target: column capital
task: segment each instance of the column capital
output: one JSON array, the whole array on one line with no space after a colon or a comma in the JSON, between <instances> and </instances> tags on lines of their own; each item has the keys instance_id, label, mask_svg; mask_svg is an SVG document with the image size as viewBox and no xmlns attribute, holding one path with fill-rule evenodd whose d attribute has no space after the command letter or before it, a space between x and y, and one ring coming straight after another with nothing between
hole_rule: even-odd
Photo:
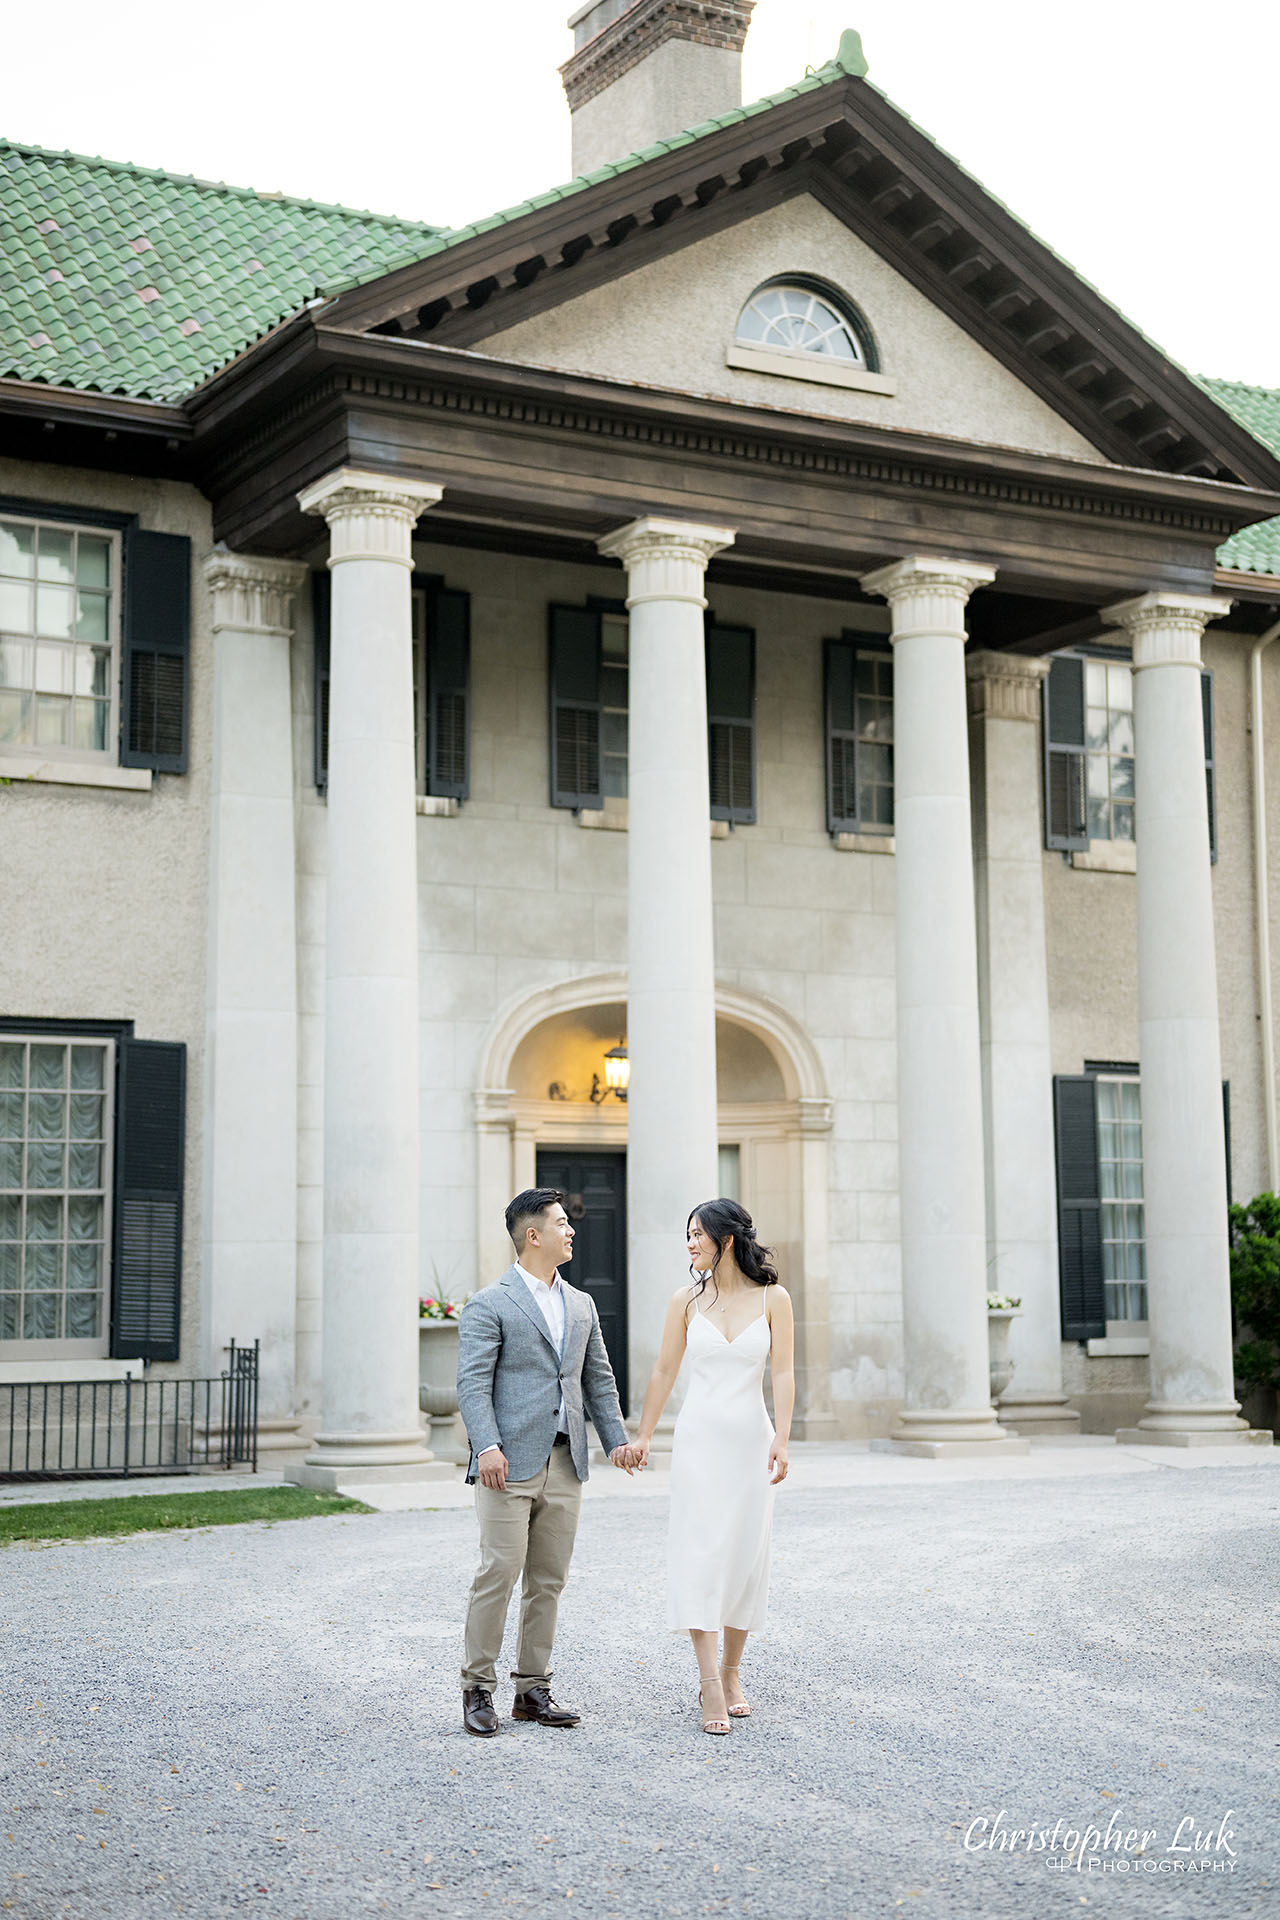
<instances>
[{"instance_id":1,"label":"column capital","mask_svg":"<svg viewBox=\"0 0 1280 1920\"><path fill-rule=\"evenodd\" d=\"M891 607L911 596L924 593L951 600L962 611L974 589L991 583L996 577L996 568L963 560L915 555L887 564L861 576L861 586L866 593L887 599Z\"/></svg>"},{"instance_id":2,"label":"column capital","mask_svg":"<svg viewBox=\"0 0 1280 1920\"><path fill-rule=\"evenodd\" d=\"M419 516L441 499L444 489L438 483L347 467L339 468L297 493L298 504L303 513L323 515L331 530L330 567L346 560L367 559L391 561L411 568L411 536Z\"/></svg>"},{"instance_id":3,"label":"column capital","mask_svg":"<svg viewBox=\"0 0 1280 1920\"><path fill-rule=\"evenodd\" d=\"M607 557L620 559L629 574L628 608L650 600L680 600L706 607L702 586L707 563L713 555L733 544L736 535L733 529L645 515L597 541L598 550Z\"/></svg>"},{"instance_id":4,"label":"column capital","mask_svg":"<svg viewBox=\"0 0 1280 1920\"><path fill-rule=\"evenodd\" d=\"M1047 659L983 650L966 656L965 666L968 689L968 704L971 717L1036 722L1040 719L1040 684L1049 671L1050 663Z\"/></svg>"},{"instance_id":5,"label":"column capital","mask_svg":"<svg viewBox=\"0 0 1280 1920\"><path fill-rule=\"evenodd\" d=\"M271 636L292 635L292 599L306 577L307 569L302 563L235 553L219 543L204 560L204 579L212 598L213 632L229 629Z\"/></svg>"},{"instance_id":6,"label":"column capital","mask_svg":"<svg viewBox=\"0 0 1280 1920\"><path fill-rule=\"evenodd\" d=\"M1133 649L1133 671L1164 664L1201 668L1200 644L1205 625L1227 615L1234 603L1228 598L1153 591L1100 610L1102 620L1107 624L1123 627L1130 637Z\"/></svg>"}]
</instances>

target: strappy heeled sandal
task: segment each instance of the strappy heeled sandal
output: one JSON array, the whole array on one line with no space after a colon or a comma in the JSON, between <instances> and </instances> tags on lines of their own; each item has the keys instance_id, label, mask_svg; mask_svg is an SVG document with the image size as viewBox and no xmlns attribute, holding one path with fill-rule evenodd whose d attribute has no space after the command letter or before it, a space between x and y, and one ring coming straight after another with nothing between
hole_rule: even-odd
<instances>
[{"instance_id":1,"label":"strappy heeled sandal","mask_svg":"<svg viewBox=\"0 0 1280 1920\"><path fill-rule=\"evenodd\" d=\"M728 1720L710 1719L704 1719L702 1723L702 1730L707 1734L719 1736L728 1735L731 1730ZM698 1692L698 1704L701 1709L703 1697L701 1685Z\"/></svg>"},{"instance_id":2,"label":"strappy heeled sandal","mask_svg":"<svg viewBox=\"0 0 1280 1920\"><path fill-rule=\"evenodd\" d=\"M727 1710L731 1718L740 1718L751 1717L751 1706L745 1700L739 1704L728 1706ZM740 1668L731 1666L721 1668L722 1684L724 1675L730 1673L739 1674Z\"/></svg>"}]
</instances>

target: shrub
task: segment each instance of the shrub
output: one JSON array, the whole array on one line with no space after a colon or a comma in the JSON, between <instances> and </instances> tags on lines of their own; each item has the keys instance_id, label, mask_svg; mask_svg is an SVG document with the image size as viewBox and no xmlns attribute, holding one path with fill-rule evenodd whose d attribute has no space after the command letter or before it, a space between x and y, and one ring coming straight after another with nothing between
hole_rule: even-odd
<instances>
[{"instance_id":1,"label":"shrub","mask_svg":"<svg viewBox=\"0 0 1280 1920\"><path fill-rule=\"evenodd\" d=\"M1267 1386L1280 1389L1280 1195L1265 1191L1246 1204L1229 1207L1231 1240L1230 1269L1232 1307L1238 1324L1242 1324L1250 1336L1234 1352L1236 1380L1245 1386Z\"/></svg>"}]
</instances>

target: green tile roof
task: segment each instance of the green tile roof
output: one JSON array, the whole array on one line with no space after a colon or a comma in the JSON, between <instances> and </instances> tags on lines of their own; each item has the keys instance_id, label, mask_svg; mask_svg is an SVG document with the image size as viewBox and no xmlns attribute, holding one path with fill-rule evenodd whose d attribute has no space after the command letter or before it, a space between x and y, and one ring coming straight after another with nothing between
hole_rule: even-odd
<instances>
[{"instance_id":1,"label":"green tile roof","mask_svg":"<svg viewBox=\"0 0 1280 1920\"><path fill-rule=\"evenodd\" d=\"M434 237L435 227L0 140L0 375L94 391L166 401L177 401L326 286L352 278L372 279Z\"/></svg>"},{"instance_id":2,"label":"green tile roof","mask_svg":"<svg viewBox=\"0 0 1280 1920\"><path fill-rule=\"evenodd\" d=\"M1201 377L1198 382L1217 402L1274 454L1280 456L1280 391L1226 380ZM1218 550L1218 565L1233 570L1280 576L1280 518L1273 518L1242 530Z\"/></svg>"}]
</instances>

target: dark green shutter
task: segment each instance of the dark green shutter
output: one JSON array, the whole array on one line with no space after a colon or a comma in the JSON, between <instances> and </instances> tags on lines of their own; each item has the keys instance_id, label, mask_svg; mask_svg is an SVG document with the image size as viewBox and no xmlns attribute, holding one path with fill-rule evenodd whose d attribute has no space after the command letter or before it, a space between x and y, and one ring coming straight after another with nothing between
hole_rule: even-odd
<instances>
[{"instance_id":1,"label":"dark green shutter","mask_svg":"<svg viewBox=\"0 0 1280 1920\"><path fill-rule=\"evenodd\" d=\"M111 1357L170 1361L178 1359L181 1286L185 1120L186 1047L182 1044L122 1038L118 1048L111 1332Z\"/></svg>"},{"instance_id":2,"label":"dark green shutter","mask_svg":"<svg viewBox=\"0 0 1280 1920\"><path fill-rule=\"evenodd\" d=\"M754 727L755 631L708 622L705 639L710 801L711 818L746 823L755 821Z\"/></svg>"},{"instance_id":3,"label":"dark green shutter","mask_svg":"<svg viewBox=\"0 0 1280 1920\"><path fill-rule=\"evenodd\" d=\"M1201 670L1202 709L1204 736L1206 788L1211 862L1217 862L1218 848L1214 728L1213 671Z\"/></svg>"},{"instance_id":4,"label":"dark green shutter","mask_svg":"<svg viewBox=\"0 0 1280 1920\"><path fill-rule=\"evenodd\" d=\"M328 753L329 739L331 578L327 570L312 573L314 781L319 792L327 792Z\"/></svg>"},{"instance_id":5,"label":"dark green shutter","mask_svg":"<svg viewBox=\"0 0 1280 1920\"><path fill-rule=\"evenodd\" d=\"M185 774L188 761L191 542L188 538L129 526L124 535L123 646L121 689L121 765Z\"/></svg>"},{"instance_id":6,"label":"dark green shutter","mask_svg":"<svg viewBox=\"0 0 1280 1920\"><path fill-rule=\"evenodd\" d=\"M1087 1074L1054 1078L1054 1098L1059 1240L1061 1330L1063 1339L1080 1340L1106 1336L1103 1278L1100 1185L1094 1075Z\"/></svg>"},{"instance_id":7,"label":"dark green shutter","mask_svg":"<svg viewBox=\"0 0 1280 1920\"><path fill-rule=\"evenodd\" d=\"M600 739L601 609L552 605L549 610L550 775L551 806L573 808L598 808L601 797Z\"/></svg>"},{"instance_id":8,"label":"dark green shutter","mask_svg":"<svg viewBox=\"0 0 1280 1920\"><path fill-rule=\"evenodd\" d=\"M434 584L426 598L427 638L428 758L426 792L432 795L465 800L469 791L470 595Z\"/></svg>"},{"instance_id":9,"label":"dark green shutter","mask_svg":"<svg viewBox=\"0 0 1280 1920\"><path fill-rule=\"evenodd\" d=\"M826 754L827 820L829 833L854 832L859 830L855 685L856 642L846 639L828 639L824 644L824 691Z\"/></svg>"},{"instance_id":10,"label":"dark green shutter","mask_svg":"<svg viewBox=\"0 0 1280 1920\"><path fill-rule=\"evenodd\" d=\"M1059 656L1053 659L1044 684L1043 726L1046 846L1053 849L1087 850L1089 842L1086 790L1085 713L1085 661L1079 657Z\"/></svg>"}]
</instances>

